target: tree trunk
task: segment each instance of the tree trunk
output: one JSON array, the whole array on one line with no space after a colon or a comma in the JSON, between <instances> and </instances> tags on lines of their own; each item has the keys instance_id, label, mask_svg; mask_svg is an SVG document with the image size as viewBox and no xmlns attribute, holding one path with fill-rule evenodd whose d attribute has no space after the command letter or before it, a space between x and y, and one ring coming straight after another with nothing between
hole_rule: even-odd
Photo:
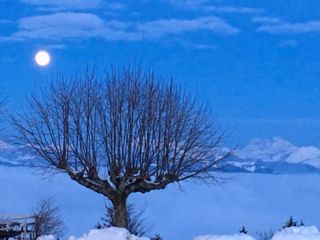
<instances>
[{"instance_id":1,"label":"tree trunk","mask_svg":"<svg viewBox=\"0 0 320 240\"><path fill-rule=\"evenodd\" d=\"M128 229L128 217L126 201L127 203L127 197L121 196L119 196L113 201L112 202L114 209L114 225L117 227L119 227Z\"/></svg>"}]
</instances>

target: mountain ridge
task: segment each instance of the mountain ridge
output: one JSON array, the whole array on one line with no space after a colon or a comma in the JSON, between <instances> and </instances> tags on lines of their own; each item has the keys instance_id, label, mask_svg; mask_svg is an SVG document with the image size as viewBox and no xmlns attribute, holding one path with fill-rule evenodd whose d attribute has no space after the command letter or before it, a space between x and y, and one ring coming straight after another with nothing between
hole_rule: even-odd
<instances>
[{"instance_id":1,"label":"mountain ridge","mask_svg":"<svg viewBox=\"0 0 320 240\"><path fill-rule=\"evenodd\" d=\"M320 173L320 149L313 146L305 146L299 147L279 137L268 139L254 139L242 148L234 151L225 159L219 164L219 168L224 172L260 173L265 174L288 174L311 173ZM0 140L0 166L15 167L31 167L41 165L41 160L35 156L28 153L22 149L11 145L5 142ZM227 152L229 149L224 148L221 152Z\"/></svg>"}]
</instances>

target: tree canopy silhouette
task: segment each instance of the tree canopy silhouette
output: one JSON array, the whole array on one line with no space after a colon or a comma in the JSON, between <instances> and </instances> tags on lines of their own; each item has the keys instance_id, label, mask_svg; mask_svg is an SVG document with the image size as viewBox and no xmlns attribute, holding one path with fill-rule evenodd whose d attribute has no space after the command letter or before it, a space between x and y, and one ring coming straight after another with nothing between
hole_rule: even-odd
<instances>
[{"instance_id":1,"label":"tree canopy silhouette","mask_svg":"<svg viewBox=\"0 0 320 240\"><path fill-rule=\"evenodd\" d=\"M136 192L144 193L154 190L164 189L168 184L193 179L208 181L216 179L214 172L218 167L217 163L227 155L219 153L220 144L224 136L219 130L206 105L199 102L197 98L187 93L170 80L163 79L151 71L144 71L142 67L129 65L122 68L112 68L102 76L89 71L82 76L77 76L66 79L62 74L50 83L48 87L37 94L33 94L29 100L27 110L12 118L16 130L15 141L33 152L44 160L46 170L57 170L65 173L74 181L94 191L107 197L113 204L115 217L115 225L119 227L128 227L128 221L126 203L129 195Z\"/></svg>"}]
</instances>

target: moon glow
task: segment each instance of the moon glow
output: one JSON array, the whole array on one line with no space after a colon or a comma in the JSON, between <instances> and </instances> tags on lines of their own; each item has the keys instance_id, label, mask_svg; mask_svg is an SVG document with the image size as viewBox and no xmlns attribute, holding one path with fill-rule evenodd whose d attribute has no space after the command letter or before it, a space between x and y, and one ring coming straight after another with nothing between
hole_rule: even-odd
<instances>
[{"instance_id":1,"label":"moon glow","mask_svg":"<svg viewBox=\"0 0 320 240\"><path fill-rule=\"evenodd\" d=\"M45 51L38 51L35 56L35 62L40 66L47 66L50 62L50 58L51 60L49 53Z\"/></svg>"}]
</instances>

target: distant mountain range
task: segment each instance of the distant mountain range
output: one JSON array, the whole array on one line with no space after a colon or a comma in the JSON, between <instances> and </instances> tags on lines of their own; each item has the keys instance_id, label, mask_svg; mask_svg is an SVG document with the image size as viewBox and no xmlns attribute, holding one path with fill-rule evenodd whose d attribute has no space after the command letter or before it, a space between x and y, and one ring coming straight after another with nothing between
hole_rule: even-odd
<instances>
[{"instance_id":1,"label":"distant mountain range","mask_svg":"<svg viewBox=\"0 0 320 240\"><path fill-rule=\"evenodd\" d=\"M311 173L320 173L320 149L313 146L306 146L298 147L279 137L276 137L271 139L255 139L243 148L235 150L230 156L221 163L222 171L227 172L260 173L276 174ZM42 162L35 157L5 142L0 141L0 166L19 167L25 167L38 166Z\"/></svg>"},{"instance_id":2,"label":"distant mountain range","mask_svg":"<svg viewBox=\"0 0 320 240\"><path fill-rule=\"evenodd\" d=\"M269 139L253 139L248 145L241 149L234 151L221 165L223 171L230 172L266 173L280 174L301 173L320 173L320 149L312 146L308 146L298 147L279 137Z\"/></svg>"}]
</instances>

